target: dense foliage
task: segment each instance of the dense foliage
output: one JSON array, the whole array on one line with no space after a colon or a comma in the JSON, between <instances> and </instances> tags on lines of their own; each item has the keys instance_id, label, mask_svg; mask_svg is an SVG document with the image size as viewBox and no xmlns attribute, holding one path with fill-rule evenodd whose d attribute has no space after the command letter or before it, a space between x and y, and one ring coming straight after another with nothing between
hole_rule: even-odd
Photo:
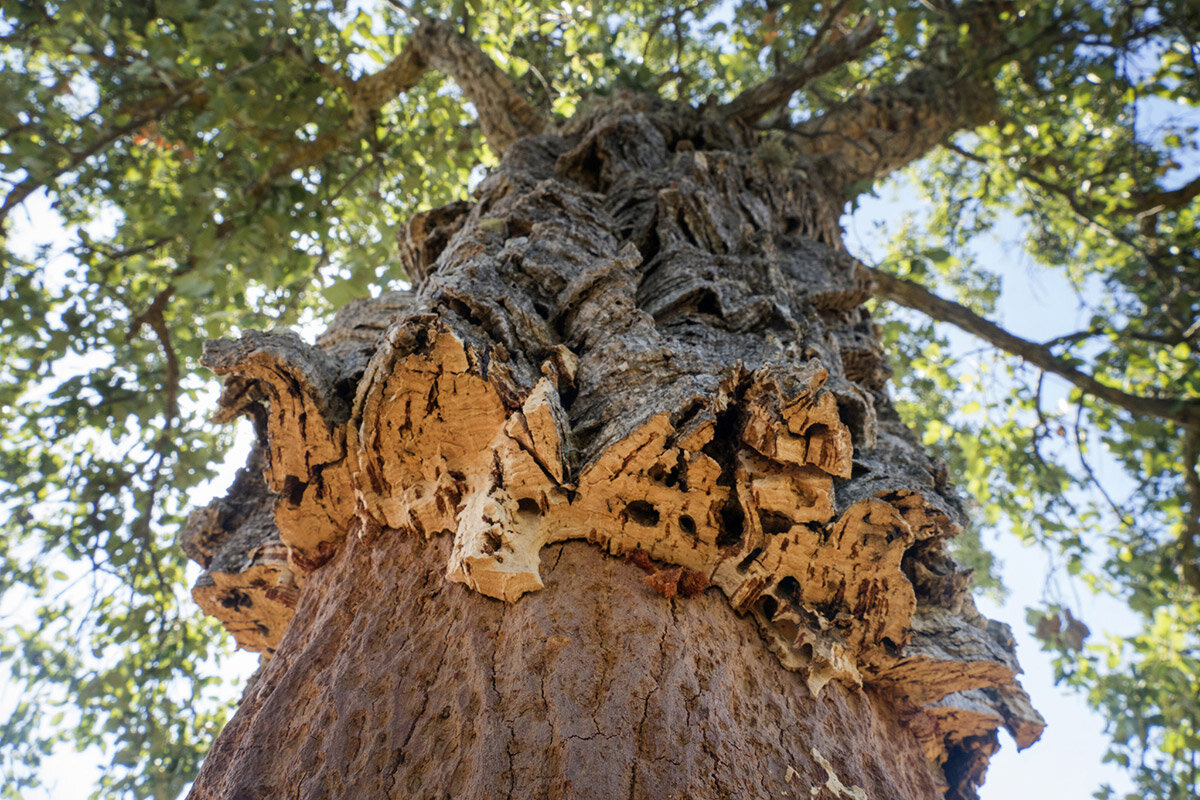
<instances>
[{"instance_id":1,"label":"dense foliage","mask_svg":"<svg viewBox=\"0 0 1200 800\"><path fill-rule=\"evenodd\" d=\"M364 103L347 88L400 54L418 13L400 2L379 6L320 0L11 0L0 11L0 523L1 653L20 698L0 708L0 793L13 798L38 781L41 758L62 743L101 746L108 761L101 796L177 797L225 718L219 675L228 643L188 599L183 555L172 543L193 490L213 475L231 437L204 421L216 382L196 363L203 339L320 318L350 299L404 279L395 250L396 227L413 212L467 195L475 165L493 162L472 111L445 77L430 71L411 90ZM672 3L632 0L607 4L441 3L419 11L458 22L545 113L566 117L591 94L635 89L695 103L727 98L870 16L886 30L865 57L815 79L764 126L786 126L845 98L895 80L968 32L972 13L1001 14L1008 48L998 75L1000 116L913 166L905 185L927 196L926 210L895 230L880 268L923 284L986 315L997 297L997 279L980 264L981 241L1000 225L1019 232L1034 264L1068 276L1091 322L1049 346L1058 374L1086 374L1136 397L1200 397L1200 179L1196 179L1200 91L1200 8L1194 1L1024 0L978 3L962 0ZM1030 621L1057 659L1060 675L1109 716L1113 758L1130 768L1141 797L1192 798L1200 785L1200 474L1200 429L1094 397L1001 354L1009 378L988 386L926 318L892 314L884 318L905 411L978 502L979 519L1042 545L1076 584L1121 597L1146 623L1139 635L1095 643L1071 613L1070 590L1052 591ZM1125 475L1116 487L1097 483L1097 462L1116 461ZM55 246L31 248L49 226ZM967 552L986 573L987 556Z\"/></svg>"}]
</instances>

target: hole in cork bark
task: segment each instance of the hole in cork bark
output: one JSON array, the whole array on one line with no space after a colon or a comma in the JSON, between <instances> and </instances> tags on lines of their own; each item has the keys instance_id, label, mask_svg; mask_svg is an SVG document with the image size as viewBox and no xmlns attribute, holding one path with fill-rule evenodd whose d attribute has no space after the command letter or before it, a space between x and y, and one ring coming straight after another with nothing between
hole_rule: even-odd
<instances>
[{"instance_id":1,"label":"hole in cork bark","mask_svg":"<svg viewBox=\"0 0 1200 800\"><path fill-rule=\"evenodd\" d=\"M774 597L767 595L763 595L759 600L757 604L760 611L768 621L774 617L778 609L778 604Z\"/></svg>"},{"instance_id":2,"label":"hole in cork bark","mask_svg":"<svg viewBox=\"0 0 1200 800\"><path fill-rule=\"evenodd\" d=\"M812 660L814 653L814 649L812 643L803 643L798 649L799 656L808 663Z\"/></svg>"},{"instance_id":3,"label":"hole in cork bark","mask_svg":"<svg viewBox=\"0 0 1200 800\"><path fill-rule=\"evenodd\" d=\"M682 515L679 519L679 526L683 532L691 536L696 535L697 529L694 521L689 515Z\"/></svg>"},{"instance_id":4,"label":"hole in cork bark","mask_svg":"<svg viewBox=\"0 0 1200 800\"><path fill-rule=\"evenodd\" d=\"M831 602L817 603L814 610L823 617L831 622L837 622L837 617L839 609L838 604Z\"/></svg>"},{"instance_id":5,"label":"hole in cork bark","mask_svg":"<svg viewBox=\"0 0 1200 800\"><path fill-rule=\"evenodd\" d=\"M657 482L667 487L673 487L679 482L679 469L678 465L673 466L670 470L665 469L662 465L656 463L647 473L648 477Z\"/></svg>"},{"instance_id":6,"label":"hole in cork bark","mask_svg":"<svg viewBox=\"0 0 1200 800\"><path fill-rule=\"evenodd\" d=\"M285 480L284 492L287 496L290 504L296 506L301 504L304 492L306 488L307 484L294 475L288 475Z\"/></svg>"},{"instance_id":7,"label":"hole in cork bark","mask_svg":"<svg viewBox=\"0 0 1200 800\"><path fill-rule=\"evenodd\" d=\"M724 317L717 294L710 289L702 292L697 303L697 312L720 318Z\"/></svg>"},{"instance_id":8,"label":"hole in cork bark","mask_svg":"<svg viewBox=\"0 0 1200 800\"><path fill-rule=\"evenodd\" d=\"M900 649L891 638L884 637L881 641L886 651L890 655L895 656L899 655Z\"/></svg>"},{"instance_id":9,"label":"hole in cork bark","mask_svg":"<svg viewBox=\"0 0 1200 800\"><path fill-rule=\"evenodd\" d=\"M778 582L776 590L780 595L794 606L800 607L800 587L796 578L792 576L786 576Z\"/></svg>"},{"instance_id":10,"label":"hole in cork bark","mask_svg":"<svg viewBox=\"0 0 1200 800\"><path fill-rule=\"evenodd\" d=\"M335 394L348 402L352 403L357 391L357 387L363 373L357 371L353 374L341 379L335 383Z\"/></svg>"},{"instance_id":11,"label":"hole in cork bark","mask_svg":"<svg viewBox=\"0 0 1200 800\"><path fill-rule=\"evenodd\" d=\"M738 571L743 573L747 571L751 564L760 556L764 548L756 548L745 558L738 564L737 569Z\"/></svg>"},{"instance_id":12,"label":"hole in cork bark","mask_svg":"<svg viewBox=\"0 0 1200 800\"><path fill-rule=\"evenodd\" d=\"M466 321L473 324L481 324L473 310L468 304L459 299L452 297L444 296L439 299L439 303L448 310L456 314Z\"/></svg>"},{"instance_id":13,"label":"hole in cork bark","mask_svg":"<svg viewBox=\"0 0 1200 800\"><path fill-rule=\"evenodd\" d=\"M743 540L745 516L740 504L735 497L731 497L721 510L721 517L720 532L716 541L717 546L722 549L740 546Z\"/></svg>"},{"instance_id":14,"label":"hole in cork bark","mask_svg":"<svg viewBox=\"0 0 1200 800\"><path fill-rule=\"evenodd\" d=\"M840 418L850 431L852 442L855 446L860 446L864 443L867 423L868 414L865 402L856 398L849 398L843 395L837 395L838 414Z\"/></svg>"},{"instance_id":15,"label":"hole in cork bark","mask_svg":"<svg viewBox=\"0 0 1200 800\"><path fill-rule=\"evenodd\" d=\"M635 242L642 257L642 266L648 273L648 268L661 250L661 241L656 227L657 219L651 221L651 223L646 233L640 240Z\"/></svg>"},{"instance_id":16,"label":"hole in cork bark","mask_svg":"<svg viewBox=\"0 0 1200 800\"><path fill-rule=\"evenodd\" d=\"M603 175L605 160L600 154L598 145L594 143L587 149L587 152L572 165L573 169L569 170L570 176L590 191L603 191L606 187L604 186Z\"/></svg>"},{"instance_id":17,"label":"hole in cork bark","mask_svg":"<svg viewBox=\"0 0 1200 800\"><path fill-rule=\"evenodd\" d=\"M792 519L785 514L776 511L762 510L759 515L763 532L767 534L778 534L785 533L790 530L794 523Z\"/></svg>"},{"instance_id":18,"label":"hole in cork bark","mask_svg":"<svg viewBox=\"0 0 1200 800\"><path fill-rule=\"evenodd\" d=\"M680 231L689 245L700 247L704 247L695 235L688 223L685 211L681 207L676 214L676 223Z\"/></svg>"},{"instance_id":19,"label":"hole in cork bark","mask_svg":"<svg viewBox=\"0 0 1200 800\"><path fill-rule=\"evenodd\" d=\"M493 528L485 532L485 543L482 549L489 555L493 554L500 550L503 544L502 538Z\"/></svg>"},{"instance_id":20,"label":"hole in cork bark","mask_svg":"<svg viewBox=\"0 0 1200 800\"><path fill-rule=\"evenodd\" d=\"M535 518L541 516L541 509L536 499L529 497L519 499L517 511L518 516L525 520Z\"/></svg>"},{"instance_id":21,"label":"hole in cork bark","mask_svg":"<svg viewBox=\"0 0 1200 800\"><path fill-rule=\"evenodd\" d=\"M572 408L572 405L577 396L577 388L572 384L564 389L560 389L560 401L564 409L568 411Z\"/></svg>"},{"instance_id":22,"label":"hole in cork bark","mask_svg":"<svg viewBox=\"0 0 1200 800\"><path fill-rule=\"evenodd\" d=\"M509 238L527 237L531 234L534 223L534 220L524 217L515 217L510 217L506 220L508 229Z\"/></svg>"},{"instance_id":23,"label":"hole in cork bark","mask_svg":"<svg viewBox=\"0 0 1200 800\"><path fill-rule=\"evenodd\" d=\"M741 431L740 421L736 405L732 405L717 415L713 437L701 450L721 466L721 472L716 482L718 486L729 487L729 494L722 504L718 519L719 533L715 544L722 549L736 547L742 543L744 534L744 513L738 500L736 480L737 446ZM734 393L736 397L741 397L745 391L744 379L736 388Z\"/></svg>"},{"instance_id":24,"label":"hole in cork bark","mask_svg":"<svg viewBox=\"0 0 1200 800\"><path fill-rule=\"evenodd\" d=\"M631 502L626 506L625 511L627 518L640 525L648 527L653 527L658 525L660 520L660 515L656 508L651 504L643 500L639 500Z\"/></svg>"},{"instance_id":25,"label":"hole in cork bark","mask_svg":"<svg viewBox=\"0 0 1200 800\"><path fill-rule=\"evenodd\" d=\"M786 642L793 643L799 634L799 626L794 622L790 620L779 620L774 623L776 631Z\"/></svg>"},{"instance_id":26,"label":"hole in cork bark","mask_svg":"<svg viewBox=\"0 0 1200 800\"><path fill-rule=\"evenodd\" d=\"M224 596L219 601L224 608L231 609L237 609L253 605L253 602L249 595L237 589L232 589Z\"/></svg>"}]
</instances>

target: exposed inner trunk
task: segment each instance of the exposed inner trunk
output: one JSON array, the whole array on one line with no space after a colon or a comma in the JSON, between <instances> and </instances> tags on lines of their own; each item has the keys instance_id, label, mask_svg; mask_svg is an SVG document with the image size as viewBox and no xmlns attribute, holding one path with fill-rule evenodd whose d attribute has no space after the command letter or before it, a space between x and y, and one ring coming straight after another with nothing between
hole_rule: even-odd
<instances>
[{"instance_id":1,"label":"exposed inner trunk","mask_svg":"<svg viewBox=\"0 0 1200 800\"><path fill-rule=\"evenodd\" d=\"M840 244L841 174L829 158L795 161L765 135L658 101L624 97L582 113L560 131L516 141L470 203L455 204L414 218L402 247L416 289L349 306L315 348L286 333L253 334L209 347L205 360L228 380L222 408L265 420L262 459L225 498L192 517L183 544L207 569L194 593L248 647L272 654L193 789L196 797L268 796L286 790L313 797L706 797L782 796L970 797L1005 725L1023 747L1037 738L1043 724L1019 687L1009 631L974 612L968 576L945 552L964 519L945 475L906 432L886 398L887 367L867 311L869 277Z\"/></svg>"},{"instance_id":2,"label":"exposed inner trunk","mask_svg":"<svg viewBox=\"0 0 1200 800\"><path fill-rule=\"evenodd\" d=\"M346 552L311 577L286 643L248 690L243 706L210 756L194 793L201 797L609 798L804 797L833 778L874 798L935 797L935 783L920 751L898 721L897 708L880 694L830 684L815 700L796 675L780 668L748 620L739 618L716 591L685 599L664 599L646 588L641 570L577 541L545 548L546 588L512 605L491 601L443 579L450 537L387 536L371 544L351 539Z\"/></svg>"}]
</instances>

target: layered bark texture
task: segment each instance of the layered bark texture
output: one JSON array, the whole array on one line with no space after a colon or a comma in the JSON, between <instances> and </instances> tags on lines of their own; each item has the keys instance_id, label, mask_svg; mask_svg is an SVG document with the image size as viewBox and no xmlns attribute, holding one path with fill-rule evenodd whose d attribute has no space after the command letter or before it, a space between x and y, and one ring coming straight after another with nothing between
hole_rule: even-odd
<instances>
[{"instance_id":1,"label":"layered bark texture","mask_svg":"<svg viewBox=\"0 0 1200 800\"><path fill-rule=\"evenodd\" d=\"M194 514L182 539L204 569L195 596L246 647L271 655L195 784L195 797L266 797L287 788L303 797L791 797L912 798L972 796L1004 726L1024 748L1043 727L1019 685L1009 630L974 611L968 574L946 551L964 516L943 469L922 452L886 399L887 365L867 311L870 275L843 249L839 224L845 181L859 179L860 164L841 171L828 154L782 157L776 143L723 116L631 97L601 103L556 131L518 139L469 202L431 211L411 221L401 247L414 288L347 307L314 347L288 332L257 333L210 345L205 359L226 381L222 415L248 414L259 423L261 446L229 496Z\"/></svg>"}]
</instances>

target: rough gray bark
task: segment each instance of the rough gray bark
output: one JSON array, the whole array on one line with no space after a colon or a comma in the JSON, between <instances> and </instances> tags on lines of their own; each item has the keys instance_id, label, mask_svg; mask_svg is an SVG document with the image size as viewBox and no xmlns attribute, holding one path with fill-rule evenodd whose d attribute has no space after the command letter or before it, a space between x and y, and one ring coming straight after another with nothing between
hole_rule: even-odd
<instances>
[{"instance_id":1,"label":"rough gray bark","mask_svg":"<svg viewBox=\"0 0 1200 800\"><path fill-rule=\"evenodd\" d=\"M870 275L843 249L838 221L847 183L868 168L855 159L839 172L831 151L783 161L748 128L699 111L632 96L597 105L554 132L514 141L475 198L414 219L401 247L416 288L347 309L315 348L286 333L252 334L208 348L206 362L227 380L224 414L248 413L262 422L264 481L247 471L230 497L193 516L183 543L207 569L195 594L247 646L272 655L201 772L192 796L531 797L970 797L1004 726L1025 747L1043 726L1018 684L1010 634L973 610L969 575L945 551L964 516L946 475L900 423L886 396L887 365L867 311Z\"/></svg>"}]
</instances>

